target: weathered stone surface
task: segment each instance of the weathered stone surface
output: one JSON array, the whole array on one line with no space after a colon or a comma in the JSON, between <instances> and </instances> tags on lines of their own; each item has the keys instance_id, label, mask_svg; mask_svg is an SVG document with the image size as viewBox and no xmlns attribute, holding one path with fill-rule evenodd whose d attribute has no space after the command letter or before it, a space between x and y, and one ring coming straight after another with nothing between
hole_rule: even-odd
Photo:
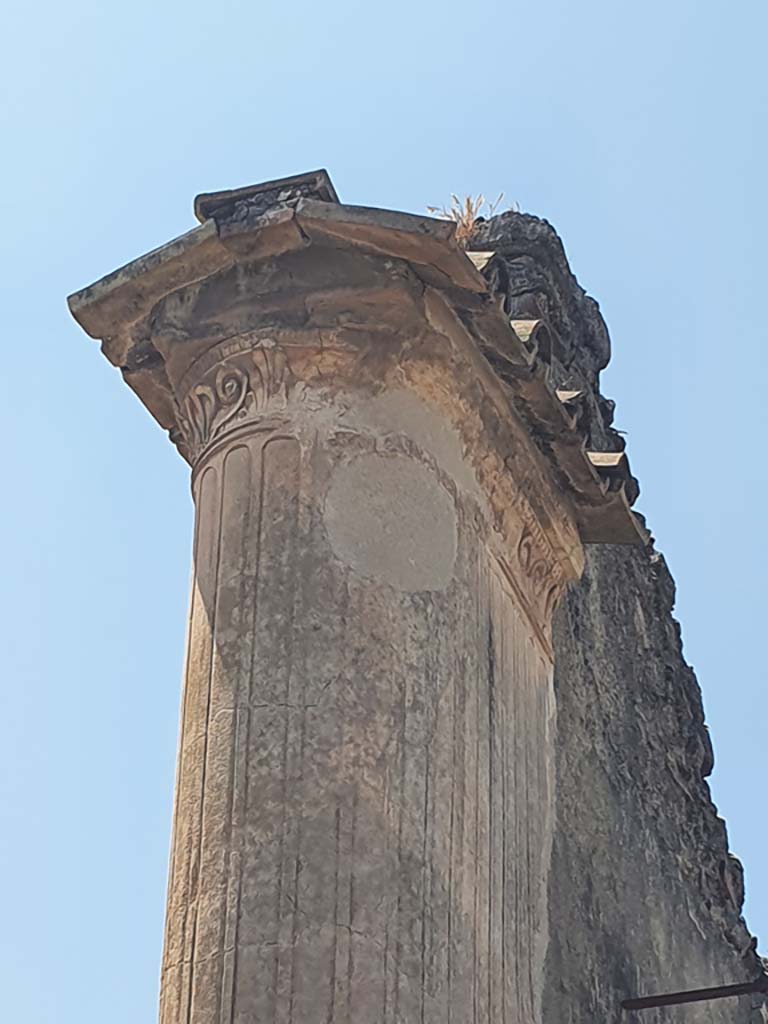
<instances>
[{"instance_id":1,"label":"weathered stone surface","mask_svg":"<svg viewBox=\"0 0 768 1024\"><path fill-rule=\"evenodd\" d=\"M518 608L512 588L477 536L477 507L471 495L431 482L440 471L429 451L388 454L398 423L382 434L361 428L343 440L317 437L316 419L294 419L290 436L247 435L208 457L195 480L197 517L195 594L192 611L163 985L162 1022L217 1022L225 1010L235 1021L504 1020L503 1009L539 1020L546 935L545 887L552 823L552 665ZM449 511L455 519L450 561L434 581L431 546L408 567L361 564L327 528L336 477L372 458L404 464L431 481L419 510L428 521ZM367 517L380 501L364 487L344 495L350 516ZM433 413L434 430L449 430Z\"/></svg>"},{"instance_id":2,"label":"weathered stone surface","mask_svg":"<svg viewBox=\"0 0 768 1024\"><path fill-rule=\"evenodd\" d=\"M548 951L545 1020L621 1020L618 1002L627 996L733 983L756 978L761 966L740 913L743 895L740 864L729 854L725 826L712 803L705 778L712 770L712 751L704 722L699 688L681 653L679 629L671 614L675 589L662 556L647 550L597 546L589 550L584 577L570 591L556 615L555 641L557 718L556 767L558 807L549 893L550 947ZM663 1021L721 1022L750 1021L752 997L664 1010Z\"/></svg>"},{"instance_id":3,"label":"weathered stone surface","mask_svg":"<svg viewBox=\"0 0 768 1024\"><path fill-rule=\"evenodd\" d=\"M706 780L714 764L698 684L682 653L679 626L673 617L674 585L662 556L651 546L634 548L600 545L589 547L583 577L571 586L555 617L556 775L556 821L548 897L549 937L543 1016L551 1024L622 1020L620 1001L629 996L712 986L754 979L763 968L741 915L743 885L741 866L729 852L725 826L712 802ZM625 439L612 428L613 403L600 394L599 372L609 353L608 335L597 306L573 279L554 229L537 218L510 212L479 226L473 247L494 250L483 268L511 315L528 314L543 318L556 340L548 353L552 378L578 412L588 443L603 452L623 450ZM762 1021L762 997L743 998L642 1013L637 1019L689 1022Z\"/></svg>"}]
</instances>

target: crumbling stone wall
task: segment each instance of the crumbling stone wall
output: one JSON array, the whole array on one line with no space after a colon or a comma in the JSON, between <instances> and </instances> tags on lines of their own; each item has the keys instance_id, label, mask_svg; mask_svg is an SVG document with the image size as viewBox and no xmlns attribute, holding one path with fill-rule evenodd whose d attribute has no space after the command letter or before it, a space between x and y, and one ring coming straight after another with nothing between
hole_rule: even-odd
<instances>
[{"instance_id":1,"label":"crumbling stone wall","mask_svg":"<svg viewBox=\"0 0 768 1024\"><path fill-rule=\"evenodd\" d=\"M620 1020L619 1000L627 995L680 990L753 979L760 967L742 917L743 883L740 863L729 853L725 826L712 803L706 779L713 762L698 685L681 652L679 627L673 617L674 585L662 556L652 550L598 546L590 550L585 575L567 597L557 615L555 628L557 728L557 819L550 889L550 945L548 961L547 1021ZM644 1013L642 1020L749 1022L752 998L744 998Z\"/></svg>"},{"instance_id":2,"label":"crumbling stone wall","mask_svg":"<svg viewBox=\"0 0 768 1024\"><path fill-rule=\"evenodd\" d=\"M557 717L556 768L557 816L549 885L549 944L544 1005L545 1024L591 1024L632 1018L619 1007L627 996L746 981L757 976L761 965L742 917L743 881L740 862L729 853L725 825L712 802L707 780L714 763L697 679L683 657L679 626L673 616L675 586L662 555L650 544L644 547L591 546L583 579L571 588L556 614L554 638ZM553 387L580 391L580 422L587 445L594 450L623 450L624 440L612 427L613 403L600 394L599 375L611 356L608 334L596 303L576 284L555 231L545 222L529 215L507 213L478 225L471 248L497 253L485 269L512 319L541 318L551 339L545 353ZM644 1022L753 1022L766 1019L761 998L749 996L636 1014Z\"/></svg>"}]
</instances>

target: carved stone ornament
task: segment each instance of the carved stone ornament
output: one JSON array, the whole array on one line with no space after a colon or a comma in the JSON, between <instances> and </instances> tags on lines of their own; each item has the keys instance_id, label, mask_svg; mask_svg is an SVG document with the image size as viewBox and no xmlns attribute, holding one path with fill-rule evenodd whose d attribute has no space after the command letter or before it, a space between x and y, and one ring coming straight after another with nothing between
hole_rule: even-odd
<instances>
[{"instance_id":1,"label":"carved stone ornament","mask_svg":"<svg viewBox=\"0 0 768 1024\"><path fill-rule=\"evenodd\" d=\"M546 648L550 647L551 616L555 606L564 589L566 583L562 569L543 533L529 515L525 517L527 521L518 540L516 549L518 568L513 574L520 582L521 595L540 630L540 635L546 637Z\"/></svg>"},{"instance_id":2,"label":"carved stone ornament","mask_svg":"<svg viewBox=\"0 0 768 1024\"><path fill-rule=\"evenodd\" d=\"M185 389L179 402L178 425L180 434L193 462L213 443L235 429L258 420L265 414L286 407L292 376L284 351L271 338L254 340L250 335L217 346L195 363L185 377L195 376L196 382Z\"/></svg>"},{"instance_id":3,"label":"carved stone ornament","mask_svg":"<svg viewBox=\"0 0 768 1024\"><path fill-rule=\"evenodd\" d=\"M540 597L549 579L552 575L554 567L552 563L539 555L537 540L532 529L526 525L518 543L517 553L520 566L529 583L535 597Z\"/></svg>"}]
</instances>

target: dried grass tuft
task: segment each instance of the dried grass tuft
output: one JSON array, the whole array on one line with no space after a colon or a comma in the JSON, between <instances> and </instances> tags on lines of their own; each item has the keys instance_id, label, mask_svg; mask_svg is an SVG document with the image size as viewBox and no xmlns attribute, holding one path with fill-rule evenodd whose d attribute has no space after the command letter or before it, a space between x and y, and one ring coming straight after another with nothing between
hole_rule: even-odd
<instances>
[{"instance_id":1,"label":"dried grass tuft","mask_svg":"<svg viewBox=\"0 0 768 1024\"><path fill-rule=\"evenodd\" d=\"M481 193L475 197L469 195L461 198L452 193L450 205L439 207L427 206L427 212L436 217L455 222L457 226L455 238L461 246L466 248L470 240L479 217L493 217L503 201L504 195L502 191L494 201L487 201Z\"/></svg>"}]
</instances>

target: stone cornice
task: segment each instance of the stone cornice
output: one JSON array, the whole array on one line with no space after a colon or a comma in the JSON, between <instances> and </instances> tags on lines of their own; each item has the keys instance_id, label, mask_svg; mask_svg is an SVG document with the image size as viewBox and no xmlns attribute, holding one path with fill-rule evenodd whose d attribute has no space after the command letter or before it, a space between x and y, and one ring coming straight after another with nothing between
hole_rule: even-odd
<instances>
[{"instance_id":1,"label":"stone cornice","mask_svg":"<svg viewBox=\"0 0 768 1024\"><path fill-rule=\"evenodd\" d=\"M121 371L153 415L176 438L183 437L182 452L190 459L206 431L220 428L217 418L206 419L212 398L238 395L235 377L198 382L199 392L182 392L178 378L155 340L157 311L168 298L242 266L277 268L280 260L314 247L324 252L361 254L390 267L397 279L389 290L376 284L365 301L370 317L365 329L385 328L390 311L398 315L403 307L392 300L398 293L413 310L403 323L428 325L430 294L450 311L464 337L492 369L512 408L523 413L533 440L548 459L555 483L568 496L584 542L639 543L646 537L630 507L634 485L624 458L607 465L589 451L588 440L579 424L577 396L556 390L548 371L558 318L546 322L518 308L511 318L493 273L506 272L491 249L487 259L472 259L455 243L455 226L449 221L337 203L327 176L314 174L201 198L195 207L201 216L210 215L200 226L70 297L71 312L89 334L102 340L104 353ZM539 272L559 288L565 310L575 302L574 281L554 232L533 219L529 229L545 260ZM608 357L607 343L594 328L595 361L601 365ZM499 241L488 228L485 245ZM306 295L291 308L306 304ZM307 327L316 326L309 313Z\"/></svg>"},{"instance_id":2,"label":"stone cornice","mask_svg":"<svg viewBox=\"0 0 768 1024\"><path fill-rule=\"evenodd\" d=\"M294 207L285 205L266 212L243 224L210 220L68 297L70 312L91 337L106 341L105 354L119 366L119 351L111 342L151 311L154 305L174 290L193 283L246 259L264 260L314 243L346 244L363 251L409 261L419 275L449 287L458 287L479 295L487 293L487 283L454 240L455 226L451 222L396 212L300 199Z\"/></svg>"},{"instance_id":3,"label":"stone cornice","mask_svg":"<svg viewBox=\"0 0 768 1024\"><path fill-rule=\"evenodd\" d=\"M568 347L574 335L591 352L595 370L603 369L609 363L611 352L608 331L596 301L589 296L579 284L569 264L561 239L548 221L533 215L509 211L476 225L472 240L472 248L482 251L485 257L482 267L484 275L494 289L503 288L506 308L511 316L526 319L545 319L556 343ZM539 293L545 301L536 298L535 292Z\"/></svg>"}]
</instances>

